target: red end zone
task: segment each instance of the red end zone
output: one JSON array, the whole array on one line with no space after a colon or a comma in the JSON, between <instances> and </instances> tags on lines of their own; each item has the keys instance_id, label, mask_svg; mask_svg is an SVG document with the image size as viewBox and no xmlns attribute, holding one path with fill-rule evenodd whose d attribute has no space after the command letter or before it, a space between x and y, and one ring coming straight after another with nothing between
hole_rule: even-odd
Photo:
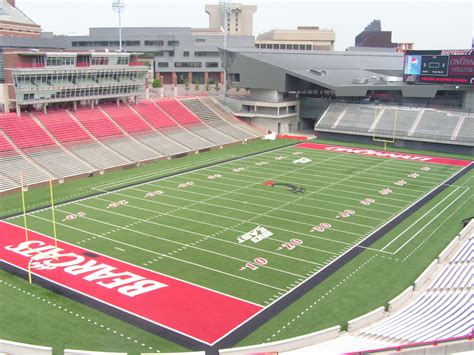
<instances>
[{"instance_id":1,"label":"red end zone","mask_svg":"<svg viewBox=\"0 0 474 355\"><path fill-rule=\"evenodd\" d=\"M50 237L29 231L29 241L25 242L25 234L23 228L0 221L0 259L11 265L27 270L31 259L31 273L53 282L149 321L211 345L232 330L260 311L263 307L142 268L63 242L58 241L58 249L54 248L54 240ZM54 257L53 249L58 256Z\"/></svg>"},{"instance_id":2,"label":"red end zone","mask_svg":"<svg viewBox=\"0 0 474 355\"><path fill-rule=\"evenodd\" d=\"M302 143L295 146L301 148L330 151L344 153L348 153L379 157L423 162L447 165L464 166L470 165L473 161L430 156L409 154L407 153L383 151L369 149L349 147L312 143Z\"/></svg>"}]
</instances>

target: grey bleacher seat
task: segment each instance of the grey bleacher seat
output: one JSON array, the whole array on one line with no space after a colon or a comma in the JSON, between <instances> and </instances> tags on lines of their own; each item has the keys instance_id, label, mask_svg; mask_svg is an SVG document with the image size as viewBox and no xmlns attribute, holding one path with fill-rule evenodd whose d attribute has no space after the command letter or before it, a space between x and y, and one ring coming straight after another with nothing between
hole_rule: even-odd
<instances>
[{"instance_id":1,"label":"grey bleacher seat","mask_svg":"<svg viewBox=\"0 0 474 355\"><path fill-rule=\"evenodd\" d=\"M463 121L458 134L456 140L462 142L474 142L474 117L472 116L466 116Z\"/></svg>"},{"instance_id":2,"label":"grey bleacher seat","mask_svg":"<svg viewBox=\"0 0 474 355\"><path fill-rule=\"evenodd\" d=\"M318 122L316 127L325 128L331 128L337 121L339 117L348 106L347 104L332 103L327 110Z\"/></svg>"},{"instance_id":3,"label":"grey bleacher seat","mask_svg":"<svg viewBox=\"0 0 474 355\"><path fill-rule=\"evenodd\" d=\"M232 137L236 141L252 138L254 136L234 125L229 122L225 121L203 103L198 99L190 99L188 100L180 100L184 105L196 115L204 121L210 126L221 132L225 133L228 136Z\"/></svg>"},{"instance_id":4,"label":"grey bleacher seat","mask_svg":"<svg viewBox=\"0 0 474 355\"><path fill-rule=\"evenodd\" d=\"M56 177L60 178L93 172L92 168L71 154L66 153L64 150L58 148L56 149L48 149L31 151L25 150L24 151L31 159L49 171Z\"/></svg>"},{"instance_id":5,"label":"grey bleacher seat","mask_svg":"<svg viewBox=\"0 0 474 355\"><path fill-rule=\"evenodd\" d=\"M162 156L162 154L152 150L131 139L127 137L122 136L115 138L107 138L102 140L102 143L108 146L108 147L124 156L128 159L134 162L137 162L154 159Z\"/></svg>"},{"instance_id":6,"label":"grey bleacher seat","mask_svg":"<svg viewBox=\"0 0 474 355\"><path fill-rule=\"evenodd\" d=\"M194 150L209 148L214 146L214 144L198 136L183 128L179 127L173 127L171 128L165 128L161 130L161 134L162 133L174 140Z\"/></svg>"},{"instance_id":7,"label":"grey bleacher seat","mask_svg":"<svg viewBox=\"0 0 474 355\"><path fill-rule=\"evenodd\" d=\"M160 152L164 156L180 154L184 153L190 150L189 148L177 143L177 142L166 136L157 132L153 132L151 133L143 133L135 134L135 138L146 145L151 147L155 150Z\"/></svg>"},{"instance_id":8,"label":"grey bleacher seat","mask_svg":"<svg viewBox=\"0 0 474 355\"><path fill-rule=\"evenodd\" d=\"M241 130L248 134L247 140L249 138L262 137L265 133L249 125L242 122L232 115L227 112L210 98L202 98L199 100L206 105L219 116L219 117L227 122L236 126Z\"/></svg>"},{"instance_id":9,"label":"grey bleacher seat","mask_svg":"<svg viewBox=\"0 0 474 355\"><path fill-rule=\"evenodd\" d=\"M100 169L105 169L127 164L132 162L123 157L111 151L99 144L91 140L90 141L84 142L67 144L66 147L71 151L82 159L86 161L90 164Z\"/></svg>"},{"instance_id":10,"label":"grey bleacher seat","mask_svg":"<svg viewBox=\"0 0 474 355\"><path fill-rule=\"evenodd\" d=\"M6 176L2 175L0 175L0 191L4 191L11 190L11 189L19 187L19 183L18 185L17 183Z\"/></svg>"},{"instance_id":11,"label":"grey bleacher seat","mask_svg":"<svg viewBox=\"0 0 474 355\"><path fill-rule=\"evenodd\" d=\"M345 113L342 117L337 126L336 129L343 129L368 132L368 131L378 114L380 113L381 109L377 108L361 106L350 105Z\"/></svg>"},{"instance_id":12,"label":"grey bleacher seat","mask_svg":"<svg viewBox=\"0 0 474 355\"><path fill-rule=\"evenodd\" d=\"M48 173L42 170L37 166L24 158L20 155L14 155L6 157L0 157L0 169L1 173L14 181L18 184L20 184L20 172L23 176L24 185L28 185L42 182L49 181L51 177Z\"/></svg>"},{"instance_id":13,"label":"grey bleacher seat","mask_svg":"<svg viewBox=\"0 0 474 355\"><path fill-rule=\"evenodd\" d=\"M410 129L416 119L418 115L419 111L414 110L396 109L387 108L382 115L377 123L374 131L376 135L386 135L393 136L395 131L395 135L400 137L407 136Z\"/></svg>"},{"instance_id":14,"label":"grey bleacher seat","mask_svg":"<svg viewBox=\"0 0 474 355\"><path fill-rule=\"evenodd\" d=\"M190 130L194 133L216 144L216 145L227 144L232 143L237 141L235 139L209 126L204 124L196 124L194 125L187 125L186 128Z\"/></svg>"},{"instance_id":15,"label":"grey bleacher seat","mask_svg":"<svg viewBox=\"0 0 474 355\"><path fill-rule=\"evenodd\" d=\"M449 115L445 112L441 112L427 109L425 110L412 135L412 136L417 137L438 137L445 140L450 140L453 134L459 120L461 116L455 116Z\"/></svg>"}]
</instances>

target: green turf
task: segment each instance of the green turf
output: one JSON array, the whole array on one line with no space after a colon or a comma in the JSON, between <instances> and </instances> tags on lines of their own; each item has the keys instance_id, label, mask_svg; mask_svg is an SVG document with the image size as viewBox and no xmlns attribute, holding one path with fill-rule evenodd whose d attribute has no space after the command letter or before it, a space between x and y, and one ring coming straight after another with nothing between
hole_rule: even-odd
<instances>
[{"instance_id":1,"label":"green turf","mask_svg":"<svg viewBox=\"0 0 474 355\"><path fill-rule=\"evenodd\" d=\"M56 211L59 238L80 246L263 305L269 304L350 248L397 214L458 171L458 167L295 148L290 147L127 188L58 207ZM453 187L449 188L433 201L374 245L372 250L367 250L329 279L242 342L246 345L294 336L344 322L385 303L409 285L449 241L460 227L449 222L465 215L472 193L466 188L472 186L472 172ZM127 182L121 179L133 176L132 170L110 178L100 177L94 182L73 185L71 191L88 193L109 190ZM52 235L51 210L47 209L28 215L29 228ZM237 237L261 225L274 234L268 239L255 243L249 240L239 244ZM224 159L229 150L187 158L171 168L180 171L184 163L191 164L209 158ZM29 336L36 323L25 329L13 329L3 338L33 342L37 339ZM306 189L306 194L294 194L282 188L265 186L267 180L293 184ZM255 270L239 269L259 256L269 263ZM243 154L276 146L259 142L251 149L247 146L232 154ZM160 351L176 350L176 346L153 336ZM28 200L41 201L47 191L32 190L26 194ZM103 350L96 338L79 345L83 348ZM70 337L65 329L59 329L58 344L66 344ZM289 250L281 244L297 239L304 243ZM107 209L108 204L126 199L129 204ZM67 221L66 215L84 212L87 216ZM324 231L310 231L323 222L332 226ZM293 164L300 157L312 159L308 164ZM149 165L152 176L165 173ZM368 206L359 203L367 198L376 200ZM385 196L378 192L389 187L393 191ZM402 187L393 183L403 179L409 183ZM161 191L160 195L146 197L147 193ZM21 225L23 219L17 218L9 221ZM63 200L69 198L64 184ZM412 223L414 229L402 233ZM408 176L415 172L419 174L415 179ZM356 211L351 215L343 214L347 210ZM420 228L424 228L417 236L413 236ZM446 217L448 223L439 224ZM90 331L86 326L83 335ZM427 166L431 171L421 170Z\"/></svg>"}]
</instances>

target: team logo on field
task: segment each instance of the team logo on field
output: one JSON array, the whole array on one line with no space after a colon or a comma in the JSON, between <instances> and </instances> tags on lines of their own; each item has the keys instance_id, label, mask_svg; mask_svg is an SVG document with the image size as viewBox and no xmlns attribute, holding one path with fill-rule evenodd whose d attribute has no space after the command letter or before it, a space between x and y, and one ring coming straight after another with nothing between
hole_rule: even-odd
<instances>
[{"instance_id":1,"label":"team logo on field","mask_svg":"<svg viewBox=\"0 0 474 355\"><path fill-rule=\"evenodd\" d=\"M294 164L306 164L312 161L313 160L303 157L299 159L293 161Z\"/></svg>"},{"instance_id":2,"label":"team logo on field","mask_svg":"<svg viewBox=\"0 0 474 355\"><path fill-rule=\"evenodd\" d=\"M301 193L305 194L306 190L304 187L298 187L295 185L288 183L281 183L274 181L265 181L263 184L266 186L281 188L287 190L296 194Z\"/></svg>"},{"instance_id":3,"label":"team logo on field","mask_svg":"<svg viewBox=\"0 0 474 355\"><path fill-rule=\"evenodd\" d=\"M248 240L250 240L254 243L257 243L273 235L273 233L263 227L259 226L258 227L252 230L251 231L240 236L237 239L239 243L243 243Z\"/></svg>"}]
</instances>

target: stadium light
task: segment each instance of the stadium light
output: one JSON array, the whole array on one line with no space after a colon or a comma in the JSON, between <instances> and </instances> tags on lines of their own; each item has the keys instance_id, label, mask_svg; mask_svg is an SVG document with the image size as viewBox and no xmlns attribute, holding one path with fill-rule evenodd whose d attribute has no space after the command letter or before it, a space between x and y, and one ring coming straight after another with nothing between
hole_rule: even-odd
<instances>
[{"instance_id":1,"label":"stadium light","mask_svg":"<svg viewBox=\"0 0 474 355\"><path fill-rule=\"evenodd\" d=\"M226 97L227 91L227 75L226 68L227 56L226 52L227 46L227 28L226 30L227 22L227 6L230 1L226 0L220 0L219 4L223 13L223 23L221 27L224 33L224 44L223 42L224 52L223 64L222 66L224 71L223 90L224 97Z\"/></svg>"},{"instance_id":2,"label":"stadium light","mask_svg":"<svg viewBox=\"0 0 474 355\"><path fill-rule=\"evenodd\" d=\"M119 47L120 53L122 50L122 32L121 19L121 15L124 10L125 5L124 4L122 0L113 0L112 3L112 7L114 11L118 13L119 23Z\"/></svg>"}]
</instances>

